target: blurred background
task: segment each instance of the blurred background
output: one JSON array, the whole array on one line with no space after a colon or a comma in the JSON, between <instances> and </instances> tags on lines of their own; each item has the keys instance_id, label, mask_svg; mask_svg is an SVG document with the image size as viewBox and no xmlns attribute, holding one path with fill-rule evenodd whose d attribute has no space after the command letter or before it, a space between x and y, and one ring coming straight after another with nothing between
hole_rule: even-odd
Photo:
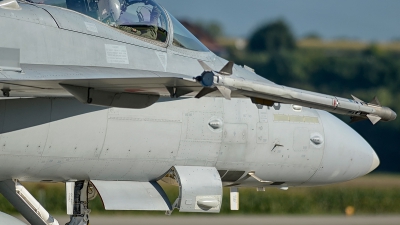
<instances>
[{"instance_id":1,"label":"blurred background","mask_svg":"<svg viewBox=\"0 0 400 225\"><path fill-rule=\"evenodd\" d=\"M254 69L260 75L276 83L293 87L350 98L352 94L367 102L377 96L383 105L391 107L399 114L400 110L400 0L353 0L349 1L327 0L285 0L197 0L193 1L173 0L157 0L174 15L213 52L240 65L246 65ZM381 122L374 126L367 120L350 125L366 139L375 150L381 159L381 164L373 174L346 183L317 188L294 188L284 191L269 189L265 192L258 192L252 189L241 189L240 211L229 211L229 189L224 190L224 201L222 215L240 214L253 215L400 215L400 150L398 142L400 138L400 119L389 123ZM28 188L52 214L65 214L65 192L63 184L27 184ZM90 205L94 214L153 215L163 215L163 212L105 212L98 196ZM0 211L14 214L18 212L0 195ZM173 203L178 194L178 188L164 185L169 197ZM343 117L344 122L349 122L349 117ZM186 215L175 211L173 215Z\"/></svg>"},{"instance_id":2,"label":"blurred background","mask_svg":"<svg viewBox=\"0 0 400 225\"><path fill-rule=\"evenodd\" d=\"M349 1L327 0L304 0L300 1L292 0L217 0L186 1L178 0L158 0L166 9L176 17L211 50L217 54L240 65L246 65L254 69L256 73L278 84L349 98L353 95L367 102L377 96L382 104L390 107L400 114L400 0L353 0ZM382 162L376 171L383 173L400 173L400 148L398 144L400 137L400 119L387 123L379 123L373 126L368 120L350 125L365 138L376 151ZM349 122L349 117L341 117L345 122Z\"/></svg>"}]
</instances>

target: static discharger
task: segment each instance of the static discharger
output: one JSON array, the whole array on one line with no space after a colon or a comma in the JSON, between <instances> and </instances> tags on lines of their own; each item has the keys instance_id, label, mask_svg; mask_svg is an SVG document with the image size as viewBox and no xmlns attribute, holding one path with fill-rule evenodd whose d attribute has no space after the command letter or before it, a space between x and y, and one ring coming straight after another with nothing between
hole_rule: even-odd
<instances>
[{"instance_id":1,"label":"static discharger","mask_svg":"<svg viewBox=\"0 0 400 225\"><path fill-rule=\"evenodd\" d=\"M230 100L232 91L235 91L240 94L251 98L253 103L260 105L272 106L275 103L291 104L323 110L339 114L351 116L351 122L355 122L368 119L374 124L380 121L391 121L396 119L397 115L394 111L387 107L381 105L376 96L369 104L352 95L353 99L348 99L312 92L264 82L250 81L232 76L233 70L232 71L233 63L231 62L225 65L221 71L213 71L204 61L199 61L204 70L202 74L194 79L204 87L195 98L200 98L210 93L218 90L224 98Z\"/></svg>"}]
</instances>

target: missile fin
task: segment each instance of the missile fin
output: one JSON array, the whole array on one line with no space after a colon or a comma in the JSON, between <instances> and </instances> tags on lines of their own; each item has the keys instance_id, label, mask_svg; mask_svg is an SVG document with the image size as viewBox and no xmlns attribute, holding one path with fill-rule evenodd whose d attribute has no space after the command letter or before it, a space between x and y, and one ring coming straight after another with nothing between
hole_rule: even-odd
<instances>
[{"instance_id":1,"label":"missile fin","mask_svg":"<svg viewBox=\"0 0 400 225\"><path fill-rule=\"evenodd\" d=\"M203 88L195 97L195 98L199 98L198 99L207 95L208 94L213 92L217 90L216 88Z\"/></svg>"},{"instance_id":2,"label":"missile fin","mask_svg":"<svg viewBox=\"0 0 400 225\"><path fill-rule=\"evenodd\" d=\"M360 102L365 102L356 97L352 95L351 95L354 100Z\"/></svg>"},{"instance_id":3,"label":"missile fin","mask_svg":"<svg viewBox=\"0 0 400 225\"><path fill-rule=\"evenodd\" d=\"M198 61L204 70L205 71L213 71L206 63L200 60L198 60Z\"/></svg>"},{"instance_id":4,"label":"missile fin","mask_svg":"<svg viewBox=\"0 0 400 225\"><path fill-rule=\"evenodd\" d=\"M232 75L233 71L234 62L231 61L229 62L222 68L220 72L218 72L219 74L224 75Z\"/></svg>"},{"instance_id":5,"label":"missile fin","mask_svg":"<svg viewBox=\"0 0 400 225\"><path fill-rule=\"evenodd\" d=\"M378 98L377 97L376 95L374 98L370 103L375 105L382 106Z\"/></svg>"},{"instance_id":6,"label":"missile fin","mask_svg":"<svg viewBox=\"0 0 400 225\"><path fill-rule=\"evenodd\" d=\"M381 117L374 115L368 114L367 116L372 123L374 125L380 121L381 119Z\"/></svg>"},{"instance_id":7,"label":"missile fin","mask_svg":"<svg viewBox=\"0 0 400 225\"><path fill-rule=\"evenodd\" d=\"M230 89L223 86L217 86L218 89L224 97L225 99L230 100L231 100L231 91Z\"/></svg>"},{"instance_id":8,"label":"missile fin","mask_svg":"<svg viewBox=\"0 0 400 225\"><path fill-rule=\"evenodd\" d=\"M362 121L366 120L368 118L358 117L351 117L351 121L349 122L350 124Z\"/></svg>"}]
</instances>

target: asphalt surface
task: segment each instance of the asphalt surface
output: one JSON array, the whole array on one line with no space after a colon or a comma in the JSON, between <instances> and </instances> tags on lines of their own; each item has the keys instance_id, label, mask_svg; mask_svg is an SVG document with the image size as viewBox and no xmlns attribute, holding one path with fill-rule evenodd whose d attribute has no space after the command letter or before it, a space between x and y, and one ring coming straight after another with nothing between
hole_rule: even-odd
<instances>
[{"instance_id":1,"label":"asphalt surface","mask_svg":"<svg viewBox=\"0 0 400 225\"><path fill-rule=\"evenodd\" d=\"M159 216L154 217L118 216L104 216L94 215L90 217L90 225L214 225L212 224L221 225L302 225L400 225L400 215L364 216L354 216L350 217L342 216L248 216L193 216L166 217ZM63 225L70 220L65 216L55 216L60 225Z\"/></svg>"}]
</instances>

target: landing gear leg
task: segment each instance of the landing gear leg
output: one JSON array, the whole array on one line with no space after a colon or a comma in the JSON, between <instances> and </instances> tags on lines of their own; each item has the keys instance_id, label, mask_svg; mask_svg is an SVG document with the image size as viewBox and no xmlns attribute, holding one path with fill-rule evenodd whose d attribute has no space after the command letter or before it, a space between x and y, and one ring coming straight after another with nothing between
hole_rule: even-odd
<instances>
[{"instance_id":1,"label":"landing gear leg","mask_svg":"<svg viewBox=\"0 0 400 225\"><path fill-rule=\"evenodd\" d=\"M77 181L74 186L73 205L73 212L71 216L70 214L70 221L65 225L88 225L89 223L89 215L91 211L88 207L88 189L89 181Z\"/></svg>"},{"instance_id":2,"label":"landing gear leg","mask_svg":"<svg viewBox=\"0 0 400 225\"><path fill-rule=\"evenodd\" d=\"M29 193L27 189L18 182L18 180L8 180L0 182L0 191L7 200L21 213L30 224L41 225L59 225L58 221L50 215L36 199Z\"/></svg>"}]
</instances>

